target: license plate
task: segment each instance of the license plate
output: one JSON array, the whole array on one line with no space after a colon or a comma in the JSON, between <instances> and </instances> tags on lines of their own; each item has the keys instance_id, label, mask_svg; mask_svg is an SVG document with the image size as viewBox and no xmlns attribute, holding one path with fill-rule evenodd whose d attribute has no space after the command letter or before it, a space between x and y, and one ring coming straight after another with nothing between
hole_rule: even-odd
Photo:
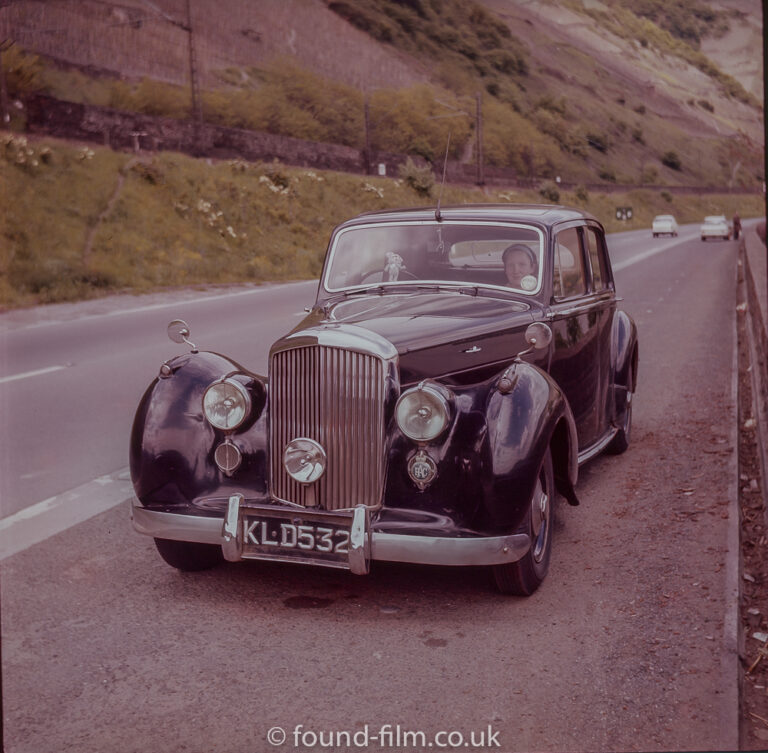
<instances>
[{"instance_id":1,"label":"license plate","mask_svg":"<svg viewBox=\"0 0 768 753\"><path fill-rule=\"evenodd\" d=\"M341 567L348 567L352 521L352 517L335 515L328 521L312 520L301 514L280 518L247 513L241 518L242 558L302 561Z\"/></svg>"}]
</instances>

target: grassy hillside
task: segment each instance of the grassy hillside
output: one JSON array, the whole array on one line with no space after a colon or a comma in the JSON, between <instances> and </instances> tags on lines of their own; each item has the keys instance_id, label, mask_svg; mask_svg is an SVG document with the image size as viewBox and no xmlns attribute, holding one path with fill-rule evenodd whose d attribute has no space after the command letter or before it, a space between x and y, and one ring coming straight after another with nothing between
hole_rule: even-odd
<instances>
[{"instance_id":1,"label":"grassy hillside","mask_svg":"<svg viewBox=\"0 0 768 753\"><path fill-rule=\"evenodd\" d=\"M82 299L124 290L142 292L169 286L313 278L319 273L330 231L335 224L359 212L384 207L425 205L435 201L434 188L415 173L402 179L373 178L238 161L216 163L172 153L138 157L103 149L74 146L47 139L30 141L18 135L0 132L0 195L13 198L12 211L0 214L0 308ZM742 216L763 215L762 197L726 196L686 197L641 190L628 195L589 194L583 189L557 196L560 202L587 208L612 230L648 227L654 213L674 212L681 222L698 222L705 213L741 211ZM541 195L525 191L464 189L446 185L442 203L546 201ZM614 207L626 205L634 207L634 219L628 224L614 220Z\"/></svg>"},{"instance_id":2,"label":"grassy hillside","mask_svg":"<svg viewBox=\"0 0 768 753\"><path fill-rule=\"evenodd\" d=\"M763 181L761 110L753 95L701 53L700 43L740 23L740 16L714 9L703 0L582 1L448 0L285 0L250 4L240 0L199 0L193 5L200 20L215 12L219 25L197 23L196 39L204 118L211 122L363 148L367 137L372 149L440 158L450 131L452 157L472 162L476 145L475 93L482 92L483 153L486 164L515 168L522 179L562 177L565 181L757 186ZM58 97L152 114L188 117L190 110L186 33L167 19L184 17L179 0L157 0L152 6L132 0L117 8L89 0L20 4L0 9L0 19L13 15L21 41L52 56L21 59L17 50L2 56L12 91L41 89ZM366 73L374 57L393 78ZM419 83L402 84L406 68ZM34 33L37 24L58 34ZM77 64L62 67L53 58ZM96 75L107 68L118 75ZM366 100L369 128L365 128Z\"/></svg>"}]
</instances>

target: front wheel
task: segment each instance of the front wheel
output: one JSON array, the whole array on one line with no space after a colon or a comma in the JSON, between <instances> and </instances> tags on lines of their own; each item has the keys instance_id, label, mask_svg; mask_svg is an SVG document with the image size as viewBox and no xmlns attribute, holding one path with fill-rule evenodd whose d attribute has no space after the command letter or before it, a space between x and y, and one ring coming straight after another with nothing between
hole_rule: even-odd
<instances>
[{"instance_id":1,"label":"front wheel","mask_svg":"<svg viewBox=\"0 0 768 753\"><path fill-rule=\"evenodd\" d=\"M193 542L187 542L155 538L155 544L161 556L166 563L179 570L192 572L210 569L224 561L220 546Z\"/></svg>"},{"instance_id":2,"label":"front wheel","mask_svg":"<svg viewBox=\"0 0 768 753\"><path fill-rule=\"evenodd\" d=\"M555 491L553 465L549 448L541 466L530 504L525 517L518 532L528 534L531 540L531 546L526 554L516 562L493 566L493 576L498 590L504 594L526 596L533 594L541 584L548 572L552 548L553 508Z\"/></svg>"}]
</instances>

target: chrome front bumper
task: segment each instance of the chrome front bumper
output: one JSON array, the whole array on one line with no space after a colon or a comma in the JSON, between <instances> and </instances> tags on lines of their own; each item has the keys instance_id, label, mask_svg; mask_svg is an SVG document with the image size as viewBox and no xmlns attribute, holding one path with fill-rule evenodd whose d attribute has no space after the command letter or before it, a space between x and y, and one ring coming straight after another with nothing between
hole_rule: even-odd
<instances>
[{"instance_id":1,"label":"chrome front bumper","mask_svg":"<svg viewBox=\"0 0 768 753\"><path fill-rule=\"evenodd\" d=\"M351 515L348 557L344 563L324 561L310 552L304 556L284 555L279 552L244 552L243 541L247 531L243 523L245 513L249 512L288 517L292 514L304 518L323 514L283 508L278 509L248 505L240 494L230 498L227 513L224 517L206 517L149 510L134 500L132 508L133 525L137 532L157 538L202 543L222 546L224 557L232 562L242 559L258 559L299 562L306 564L346 568L357 574L367 574L370 560L446 566L485 566L516 562L530 549L530 537L524 534L490 537L452 538L386 533L371 531L365 509L359 506Z\"/></svg>"}]
</instances>

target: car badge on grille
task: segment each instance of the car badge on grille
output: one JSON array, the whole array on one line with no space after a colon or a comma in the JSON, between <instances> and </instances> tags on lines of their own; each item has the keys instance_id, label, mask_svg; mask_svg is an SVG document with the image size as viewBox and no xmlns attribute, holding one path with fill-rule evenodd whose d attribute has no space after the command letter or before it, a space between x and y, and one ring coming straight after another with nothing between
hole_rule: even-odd
<instances>
[{"instance_id":1,"label":"car badge on grille","mask_svg":"<svg viewBox=\"0 0 768 753\"><path fill-rule=\"evenodd\" d=\"M327 465L327 458L324 448L317 442L308 438L295 438L288 443L283 454L283 460L286 471L293 479L303 484L315 483L323 474Z\"/></svg>"}]
</instances>

